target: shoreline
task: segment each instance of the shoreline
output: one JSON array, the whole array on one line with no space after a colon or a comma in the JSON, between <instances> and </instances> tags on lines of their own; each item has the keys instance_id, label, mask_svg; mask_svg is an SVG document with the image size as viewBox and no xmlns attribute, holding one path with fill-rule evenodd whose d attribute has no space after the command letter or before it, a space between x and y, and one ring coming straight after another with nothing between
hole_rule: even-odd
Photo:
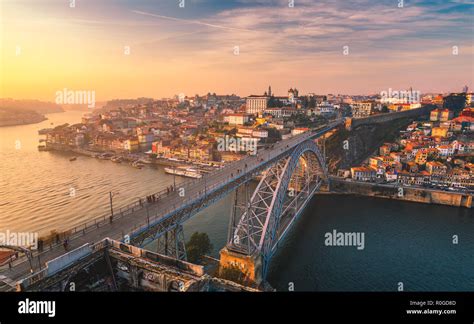
<instances>
[{"instance_id":1,"label":"shoreline","mask_svg":"<svg viewBox=\"0 0 474 324\"><path fill-rule=\"evenodd\" d=\"M43 114L41 119L40 117L38 120L25 121L19 122L13 121L12 123L4 122L0 121L0 128L3 127L7 127L20 126L29 125L38 124L44 121L48 120L49 119L45 116Z\"/></svg>"},{"instance_id":2,"label":"shoreline","mask_svg":"<svg viewBox=\"0 0 474 324\"><path fill-rule=\"evenodd\" d=\"M60 146L53 144L49 144L42 151L56 152L58 153L75 154L95 159L97 154L110 153L123 158L125 160L121 163L115 163L109 159L105 159L112 163L117 164L128 164L137 160L149 159L147 155L143 153L127 154L123 154L110 152L94 151L83 149L66 147ZM147 165L154 166L163 166L178 167L182 166L198 168L199 171L203 173L208 173L219 169L214 166L210 166L204 167L197 163L181 161L173 161L163 158L157 158L152 160L150 158L150 163L145 164ZM213 162L217 164L218 166L218 162Z\"/></svg>"},{"instance_id":3,"label":"shoreline","mask_svg":"<svg viewBox=\"0 0 474 324\"><path fill-rule=\"evenodd\" d=\"M369 197L387 199L398 201L410 202L437 205L441 205L454 207L471 209L473 204L473 194L465 192L455 192L439 190L428 189L420 187L409 187L403 186L403 196L398 195L398 187L386 186L380 186L380 184L355 182L355 181L348 182L332 179L331 190L326 187L317 193L327 195L351 195L363 197ZM379 188L385 187L385 191Z\"/></svg>"}]
</instances>

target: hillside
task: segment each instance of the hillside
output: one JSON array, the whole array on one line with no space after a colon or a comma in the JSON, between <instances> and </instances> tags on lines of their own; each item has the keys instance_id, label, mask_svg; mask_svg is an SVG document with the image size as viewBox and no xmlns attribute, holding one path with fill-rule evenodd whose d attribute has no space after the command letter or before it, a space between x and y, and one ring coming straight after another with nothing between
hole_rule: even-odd
<instances>
[{"instance_id":1,"label":"hillside","mask_svg":"<svg viewBox=\"0 0 474 324\"><path fill-rule=\"evenodd\" d=\"M49 113L62 112L64 111L61 106L51 102L45 102L37 100L17 100L9 98L0 98L0 108L4 110L13 109L17 111L21 111L23 110L30 111L34 111L40 114L45 114Z\"/></svg>"},{"instance_id":2,"label":"hillside","mask_svg":"<svg viewBox=\"0 0 474 324\"><path fill-rule=\"evenodd\" d=\"M13 108L0 108L0 126L7 126L24 125L29 124L38 123L47 119L45 116L35 111L29 110L19 109Z\"/></svg>"},{"instance_id":3,"label":"hillside","mask_svg":"<svg viewBox=\"0 0 474 324\"><path fill-rule=\"evenodd\" d=\"M0 99L0 126L11 126L38 123L47 119L44 115L48 113L62 112L64 111L61 106L54 103L35 100L17 100L8 98Z\"/></svg>"}]
</instances>

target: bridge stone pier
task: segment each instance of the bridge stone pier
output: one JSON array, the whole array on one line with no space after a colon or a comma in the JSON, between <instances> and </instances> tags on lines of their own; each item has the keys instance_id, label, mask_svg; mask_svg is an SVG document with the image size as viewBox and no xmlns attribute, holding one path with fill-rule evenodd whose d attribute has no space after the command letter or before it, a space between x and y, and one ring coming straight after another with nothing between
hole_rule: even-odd
<instances>
[{"instance_id":1,"label":"bridge stone pier","mask_svg":"<svg viewBox=\"0 0 474 324\"><path fill-rule=\"evenodd\" d=\"M327 180L327 170L324 158L313 138L302 142L291 151L289 155L277 161L263 172L263 177L250 197L247 183L242 190L235 192L234 206L229 227L227 246L220 251L220 264L221 270L225 268L236 268L243 273L248 280L260 285L265 279L268 271L270 260L277 248L279 243L287 233L295 221L324 181Z\"/></svg>"},{"instance_id":2,"label":"bridge stone pier","mask_svg":"<svg viewBox=\"0 0 474 324\"><path fill-rule=\"evenodd\" d=\"M262 255L258 253L254 253L253 255L248 255L244 253L239 252L230 250L225 246L220 252L220 267L227 268L236 268L240 270L250 282L254 282L258 284L264 280L263 275L263 264Z\"/></svg>"}]
</instances>

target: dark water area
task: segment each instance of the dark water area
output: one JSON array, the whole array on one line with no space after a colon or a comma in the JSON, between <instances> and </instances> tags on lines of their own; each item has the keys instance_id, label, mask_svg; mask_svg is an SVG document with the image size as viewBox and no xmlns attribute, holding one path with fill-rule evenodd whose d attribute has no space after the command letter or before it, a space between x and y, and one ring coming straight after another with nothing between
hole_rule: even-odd
<instances>
[{"instance_id":1,"label":"dark water area","mask_svg":"<svg viewBox=\"0 0 474 324\"><path fill-rule=\"evenodd\" d=\"M280 291L287 291L291 285L297 291L397 291L400 281L405 291L474 291L474 213L472 209L413 203L347 195L317 195L312 200L279 246L270 265L268 280L273 287ZM185 230L187 236L194 231L207 232L214 246L214 256L219 257L219 250L226 244L228 223L232 201L231 196L227 196L186 223ZM359 250L354 246L325 246L325 233L339 232L355 232L364 233L364 249ZM458 244L453 244L453 235L458 237Z\"/></svg>"},{"instance_id":2,"label":"dark water area","mask_svg":"<svg viewBox=\"0 0 474 324\"><path fill-rule=\"evenodd\" d=\"M474 291L474 212L469 209L395 201L366 197L330 195L318 195L313 200L279 248L270 267L268 280L279 290L288 290L289 282L293 283L295 290L328 291L397 291L399 282L403 283L404 291ZM325 233L334 231L342 232L361 232L365 234L365 248L361 250L351 246L325 246ZM458 244L453 244L453 235L458 236Z\"/></svg>"}]
</instances>

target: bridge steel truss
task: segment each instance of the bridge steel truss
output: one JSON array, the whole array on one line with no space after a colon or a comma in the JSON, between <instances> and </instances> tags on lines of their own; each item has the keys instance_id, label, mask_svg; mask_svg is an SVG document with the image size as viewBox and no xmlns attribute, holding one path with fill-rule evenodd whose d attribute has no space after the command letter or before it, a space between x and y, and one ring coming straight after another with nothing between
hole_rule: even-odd
<instances>
[{"instance_id":1,"label":"bridge steel truss","mask_svg":"<svg viewBox=\"0 0 474 324\"><path fill-rule=\"evenodd\" d=\"M248 182L270 167L271 170L277 165L281 165L282 161L291 161L287 168L293 172L297 164L293 158L288 157L300 156L307 151L313 152L319 161L325 161L313 139L309 139L299 144L292 149L283 152L272 159L261 163L255 168L244 173L240 173L219 187L208 190L206 193L191 201L186 203L155 221L129 235L131 245L142 247L154 241L157 241L157 252L174 257L181 260L186 260L186 255L182 225L186 221L200 211L206 208L226 195L234 191L244 184ZM317 188L313 187L308 188L306 193L311 194L308 190L314 192ZM287 205L284 210L288 209L294 205ZM298 209L302 209L300 203L294 202L298 204ZM324 169L324 175L327 171ZM324 162L320 165L325 165ZM273 219L271 226L273 226Z\"/></svg>"},{"instance_id":2,"label":"bridge steel truss","mask_svg":"<svg viewBox=\"0 0 474 324\"><path fill-rule=\"evenodd\" d=\"M309 140L302 143L293 150L289 156L282 159L266 170L251 197L249 197L248 190L236 191L234 208L229 226L227 249L244 255L253 256L257 255L261 257L262 263L262 278L266 277L270 260L276 250L279 243L323 182L327 177L327 170L324 158L314 141Z\"/></svg>"},{"instance_id":3,"label":"bridge steel truss","mask_svg":"<svg viewBox=\"0 0 474 324\"><path fill-rule=\"evenodd\" d=\"M229 180L221 186L209 190L204 194L190 202L185 203L171 212L149 224L149 225L134 232L129 234L130 244L140 247L142 247L154 241L158 242L158 252L184 260L186 257L186 253L183 249L184 246L183 235L179 234L182 230L182 224L197 213L211 205L225 196L251 180L272 165L291 154L291 151L285 151L270 160L261 163L255 168L244 173L237 174L234 178ZM178 243L171 242L174 237L182 241ZM163 248L168 245L167 251ZM172 232L166 235L164 234Z\"/></svg>"}]
</instances>

